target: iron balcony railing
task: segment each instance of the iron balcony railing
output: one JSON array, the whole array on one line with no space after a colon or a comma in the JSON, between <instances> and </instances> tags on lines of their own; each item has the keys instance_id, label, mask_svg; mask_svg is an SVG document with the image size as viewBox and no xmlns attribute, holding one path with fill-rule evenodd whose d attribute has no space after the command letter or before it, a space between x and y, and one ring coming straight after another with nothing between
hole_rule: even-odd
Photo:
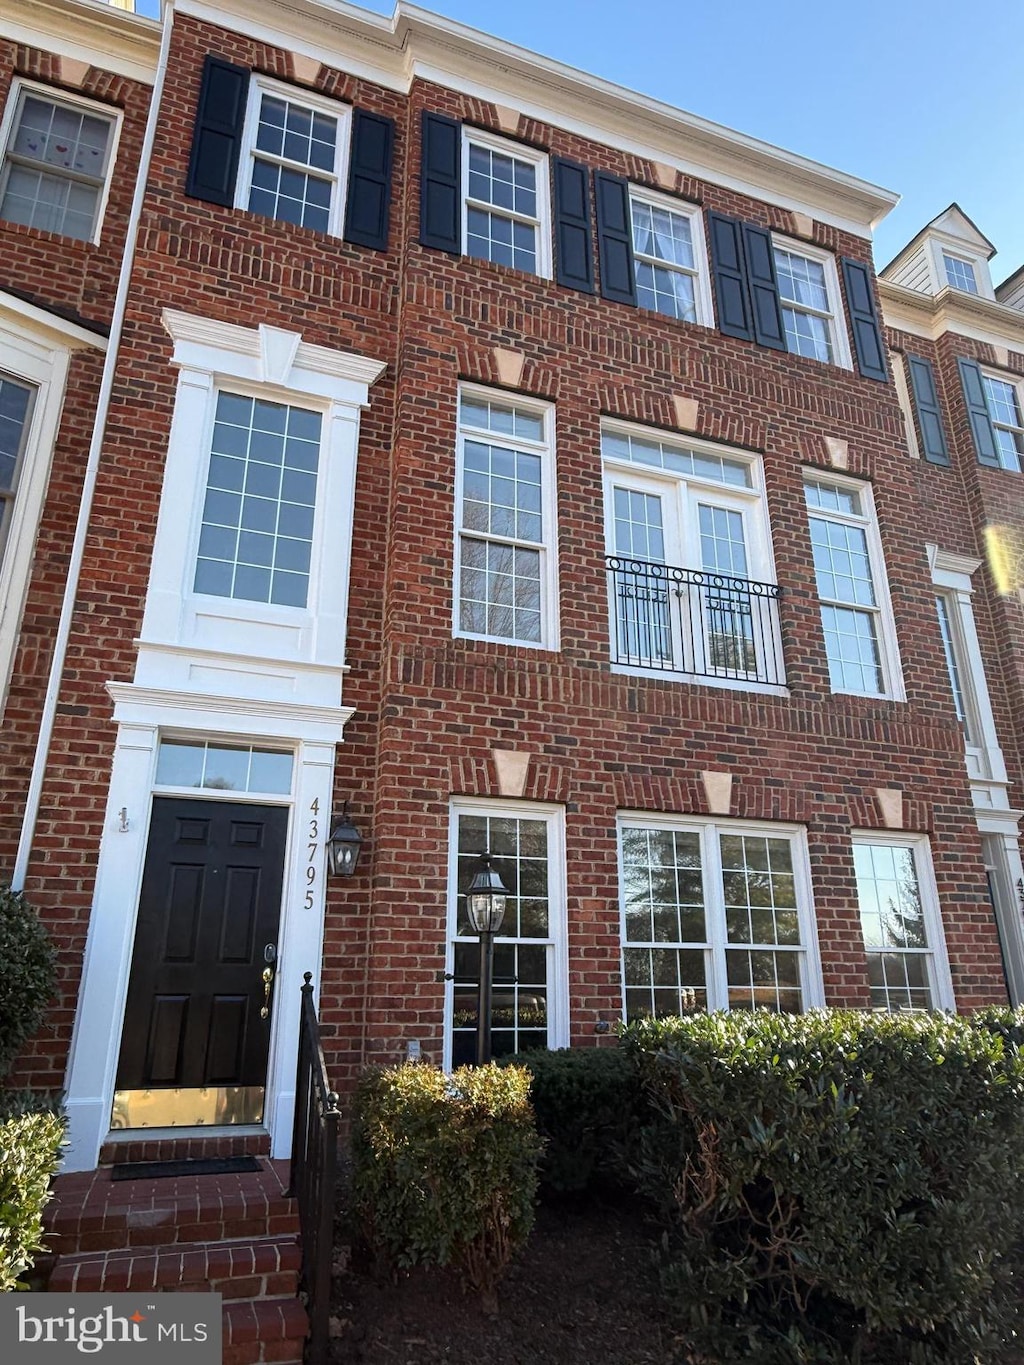
<instances>
[{"instance_id":1,"label":"iron balcony railing","mask_svg":"<svg viewBox=\"0 0 1024 1365\"><path fill-rule=\"evenodd\" d=\"M744 579L716 572L681 568L619 555L606 556L611 601L613 662L624 666L719 680L781 685L785 682L778 603L782 591L777 585Z\"/></svg>"},{"instance_id":2,"label":"iron balcony railing","mask_svg":"<svg viewBox=\"0 0 1024 1365\"><path fill-rule=\"evenodd\" d=\"M330 1089L319 1032L311 974L306 972L301 990L300 1027L289 1194L297 1199L301 1237L301 1283L310 1322L306 1359L309 1365L324 1365L327 1359L339 1116L338 1095Z\"/></svg>"}]
</instances>

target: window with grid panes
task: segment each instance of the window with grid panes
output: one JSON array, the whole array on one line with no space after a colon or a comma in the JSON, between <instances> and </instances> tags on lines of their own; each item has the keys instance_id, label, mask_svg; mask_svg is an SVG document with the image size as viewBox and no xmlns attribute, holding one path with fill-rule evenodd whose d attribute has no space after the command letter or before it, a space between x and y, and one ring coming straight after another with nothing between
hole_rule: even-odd
<instances>
[{"instance_id":1,"label":"window with grid panes","mask_svg":"<svg viewBox=\"0 0 1024 1365\"><path fill-rule=\"evenodd\" d=\"M729 824L661 823L638 816L620 821L623 981L625 1018L630 1021L645 1017L664 1017L712 1009L764 1008L794 1013L820 1001L819 966L808 961L810 911L803 845L797 834Z\"/></svg>"},{"instance_id":2,"label":"window with grid panes","mask_svg":"<svg viewBox=\"0 0 1024 1365\"><path fill-rule=\"evenodd\" d=\"M832 272L824 260L775 244L774 251L779 297L788 351L824 362L836 362L835 319L838 315L837 296Z\"/></svg>"},{"instance_id":3,"label":"window with grid panes","mask_svg":"<svg viewBox=\"0 0 1024 1365\"><path fill-rule=\"evenodd\" d=\"M815 477L804 480L816 579L831 684L833 691L882 696L889 690L884 652L885 634L880 583L885 577L873 539L874 524L867 489Z\"/></svg>"},{"instance_id":4,"label":"window with grid panes","mask_svg":"<svg viewBox=\"0 0 1024 1365\"><path fill-rule=\"evenodd\" d=\"M930 935L941 933L935 918L928 916L917 859L920 849L909 842L857 838L853 845L860 917L867 958L873 1009L893 1011L932 1009L949 1002L938 998L934 949Z\"/></svg>"},{"instance_id":5,"label":"window with grid panes","mask_svg":"<svg viewBox=\"0 0 1024 1365\"><path fill-rule=\"evenodd\" d=\"M117 119L97 106L82 104L30 86L18 89L0 180L0 218L88 242L96 238L102 200L110 165Z\"/></svg>"},{"instance_id":6,"label":"window with grid panes","mask_svg":"<svg viewBox=\"0 0 1024 1365\"><path fill-rule=\"evenodd\" d=\"M1024 424L1018 387L1015 383L983 373L982 378L986 400L994 431L997 450L1001 467L1019 473L1024 466Z\"/></svg>"},{"instance_id":7,"label":"window with grid panes","mask_svg":"<svg viewBox=\"0 0 1024 1365\"><path fill-rule=\"evenodd\" d=\"M344 105L261 78L254 78L250 84L242 165L236 188L237 205L277 220L340 236L343 218L344 175L350 114Z\"/></svg>"},{"instance_id":8,"label":"window with grid panes","mask_svg":"<svg viewBox=\"0 0 1024 1365\"><path fill-rule=\"evenodd\" d=\"M493 1056L498 1057L520 1051L558 1045L552 1034L550 1012L557 968L555 948L559 915L553 887L553 823L550 816L467 809L457 812L455 832L454 915L451 966L453 977L450 1013L451 1065L455 1067L475 1060L479 971L479 939L469 924L464 900L482 852L490 851L493 866L509 891L503 922L495 938L491 1029Z\"/></svg>"},{"instance_id":9,"label":"window with grid panes","mask_svg":"<svg viewBox=\"0 0 1024 1365\"><path fill-rule=\"evenodd\" d=\"M553 647L555 606L553 583L554 507L550 410L466 390L459 397L459 439L456 633Z\"/></svg>"},{"instance_id":10,"label":"window with grid panes","mask_svg":"<svg viewBox=\"0 0 1024 1365\"><path fill-rule=\"evenodd\" d=\"M26 441L30 413L35 389L0 373L0 554L4 548L18 484L18 478Z\"/></svg>"},{"instance_id":11,"label":"window with grid panes","mask_svg":"<svg viewBox=\"0 0 1024 1365\"><path fill-rule=\"evenodd\" d=\"M659 198L633 189L630 193L634 266L638 304L683 321L710 324L710 306L706 281L706 253L698 209L688 210Z\"/></svg>"},{"instance_id":12,"label":"window with grid panes","mask_svg":"<svg viewBox=\"0 0 1024 1365\"><path fill-rule=\"evenodd\" d=\"M194 585L195 593L302 608L307 602L315 513L322 419L319 412L223 391L218 396Z\"/></svg>"},{"instance_id":13,"label":"window with grid panes","mask_svg":"<svg viewBox=\"0 0 1024 1365\"><path fill-rule=\"evenodd\" d=\"M977 295L979 292L973 264L969 261L948 254L943 252L943 260L947 283L951 287L962 292Z\"/></svg>"},{"instance_id":14,"label":"window with grid panes","mask_svg":"<svg viewBox=\"0 0 1024 1365\"><path fill-rule=\"evenodd\" d=\"M464 254L545 277L550 277L550 234L547 157L530 149L464 128L463 132Z\"/></svg>"}]
</instances>

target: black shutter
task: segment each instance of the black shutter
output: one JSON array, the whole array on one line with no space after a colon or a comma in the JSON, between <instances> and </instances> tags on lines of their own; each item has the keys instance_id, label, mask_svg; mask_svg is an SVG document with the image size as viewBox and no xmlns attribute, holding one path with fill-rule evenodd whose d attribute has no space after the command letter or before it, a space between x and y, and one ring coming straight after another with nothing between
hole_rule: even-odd
<instances>
[{"instance_id":1,"label":"black shutter","mask_svg":"<svg viewBox=\"0 0 1024 1365\"><path fill-rule=\"evenodd\" d=\"M346 241L381 251L387 251L394 137L394 121L388 118L356 108L353 113L349 174L344 235Z\"/></svg>"},{"instance_id":2,"label":"black shutter","mask_svg":"<svg viewBox=\"0 0 1024 1365\"><path fill-rule=\"evenodd\" d=\"M204 63L186 187L188 196L227 207L233 205L240 148L245 117L249 70L208 54Z\"/></svg>"},{"instance_id":3,"label":"black shutter","mask_svg":"<svg viewBox=\"0 0 1024 1365\"><path fill-rule=\"evenodd\" d=\"M771 234L768 230L749 224L742 224L747 283L755 341L760 345L779 350L787 350L787 345L779 297Z\"/></svg>"},{"instance_id":4,"label":"black shutter","mask_svg":"<svg viewBox=\"0 0 1024 1365\"><path fill-rule=\"evenodd\" d=\"M985 466L1000 467L996 438L988 407L980 368L976 362L968 358L958 357L958 366L978 461Z\"/></svg>"},{"instance_id":5,"label":"black shutter","mask_svg":"<svg viewBox=\"0 0 1024 1365\"><path fill-rule=\"evenodd\" d=\"M888 383L888 373L885 348L871 284L871 269L864 263L847 258L841 258L859 373L864 377Z\"/></svg>"},{"instance_id":6,"label":"black shutter","mask_svg":"<svg viewBox=\"0 0 1024 1365\"><path fill-rule=\"evenodd\" d=\"M708 221L712 268L714 277L719 329L726 335L747 340L754 339L743 246L743 225L740 220L709 210Z\"/></svg>"},{"instance_id":7,"label":"black shutter","mask_svg":"<svg viewBox=\"0 0 1024 1365\"><path fill-rule=\"evenodd\" d=\"M457 255L461 253L461 123L446 116L424 111L422 118L422 148L420 240L422 245L438 249Z\"/></svg>"},{"instance_id":8,"label":"black shutter","mask_svg":"<svg viewBox=\"0 0 1024 1365\"><path fill-rule=\"evenodd\" d=\"M918 427L921 435L923 453L926 459L938 465L948 466L951 462L945 437L934 372L931 361L908 353L905 357Z\"/></svg>"},{"instance_id":9,"label":"black shutter","mask_svg":"<svg viewBox=\"0 0 1024 1365\"><path fill-rule=\"evenodd\" d=\"M555 277L559 285L589 293L594 293L593 263L591 239L590 207L587 170L581 165L560 157L553 157L556 268Z\"/></svg>"},{"instance_id":10,"label":"black shutter","mask_svg":"<svg viewBox=\"0 0 1024 1365\"><path fill-rule=\"evenodd\" d=\"M605 172L594 171L594 179L602 298L635 305L636 295L632 240L632 229L628 185L626 180Z\"/></svg>"}]
</instances>

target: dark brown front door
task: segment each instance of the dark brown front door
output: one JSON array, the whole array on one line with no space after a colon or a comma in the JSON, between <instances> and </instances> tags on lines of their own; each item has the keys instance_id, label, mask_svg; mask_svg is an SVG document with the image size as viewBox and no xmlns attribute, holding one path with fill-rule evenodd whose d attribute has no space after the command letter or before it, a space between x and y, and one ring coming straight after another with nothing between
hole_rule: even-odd
<instances>
[{"instance_id":1,"label":"dark brown front door","mask_svg":"<svg viewBox=\"0 0 1024 1365\"><path fill-rule=\"evenodd\" d=\"M173 1123L250 1122L261 1116L268 1053L269 1017L261 1018L261 1009L273 1001L264 972L277 973L277 943L288 813L283 807L159 797L154 799L117 1077L113 1126L160 1126Z\"/></svg>"}]
</instances>

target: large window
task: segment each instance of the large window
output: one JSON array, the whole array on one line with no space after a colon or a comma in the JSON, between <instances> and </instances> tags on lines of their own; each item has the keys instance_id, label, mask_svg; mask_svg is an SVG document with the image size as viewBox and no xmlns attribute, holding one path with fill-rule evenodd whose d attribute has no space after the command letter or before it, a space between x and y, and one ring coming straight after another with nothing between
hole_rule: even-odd
<instances>
[{"instance_id":1,"label":"large window","mask_svg":"<svg viewBox=\"0 0 1024 1365\"><path fill-rule=\"evenodd\" d=\"M804 480L817 587L832 690L867 695L895 694L899 684L894 633L892 629L885 576L868 486L816 476Z\"/></svg>"},{"instance_id":2,"label":"large window","mask_svg":"<svg viewBox=\"0 0 1024 1365\"><path fill-rule=\"evenodd\" d=\"M861 923L867 957L873 1009L896 1011L952 1007L952 993L926 840L910 836L862 836L855 838L853 848Z\"/></svg>"},{"instance_id":3,"label":"large window","mask_svg":"<svg viewBox=\"0 0 1024 1365\"><path fill-rule=\"evenodd\" d=\"M1015 382L983 373L982 378L986 401L993 427L999 462L1003 469L1019 473L1024 467L1024 417L1022 411L1019 386Z\"/></svg>"},{"instance_id":4,"label":"large window","mask_svg":"<svg viewBox=\"0 0 1024 1365\"><path fill-rule=\"evenodd\" d=\"M548 204L548 172L546 155L469 128L463 130L463 233L465 254L550 278L550 218Z\"/></svg>"},{"instance_id":5,"label":"large window","mask_svg":"<svg viewBox=\"0 0 1024 1365\"><path fill-rule=\"evenodd\" d=\"M554 543L553 411L548 407L465 388L460 395L457 495L456 634L554 647L557 643Z\"/></svg>"},{"instance_id":6,"label":"large window","mask_svg":"<svg viewBox=\"0 0 1024 1365\"><path fill-rule=\"evenodd\" d=\"M0 372L0 555L5 544L18 485L18 480L27 437L29 418L35 389Z\"/></svg>"},{"instance_id":7,"label":"large window","mask_svg":"<svg viewBox=\"0 0 1024 1365\"><path fill-rule=\"evenodd\" d=\"M778 589L774 584L759 463L751 457L704 446L697 448L617 424L607 426L601 438L605 473L606 526L613 658L615 664L743 683L780 683L783 677L777 609Z\"/></svg>"},{"instance_id":8,"label":"large window","mask_svg":"<svg viewBox=\"0 0 1024 1365\"><path fill-rule=\"evenodd\" d=\"M338 235L342 231L345 172L349 132L349 110L336 102L259 77L250 82L242 158L236 188L236 205L278 220Z\"/></svg>"},{"instance_id":9,"label":"large window","mask_svg":"<svg viewBox=\"0 0 1024 1365\"><path fill-rule=\"evenodd\" d=\"M295 607L307 606L322 422L319 412L222 391L218 397L194 586L196 593Z\"/></svg>"},{"instance_id":10,"label":"large window","mask_svg":"<svg viewBox=\"0 0 1024 1365\"><path fill-rule=\"evenodd\" d=\"M836 324L842 317L834 259L826 253L816 253L777 242L773 245L779 296L787 346L790 352L825 362L850 365L844 330Z\"/></svg>"},{"instance_id":11,"label":"large window","mask_svg":"<svg viewBox=\"0 0 1024 1365\"><path fill-rule=\"evenodd\" d=\"M768 1009L793 1013L822 1002L803 833L794 829L742 824L675 821L633 815L620 821L622 932L624 1012L627 1020L683 1014L710 1009Z\"/></svg>"},{"instance_id":12,"label":"large window","mask_svg":"<svg viewBox=\"0 0 1024 1365\"><path fill-rule=\"evenodd\" d=\"M84 241L95 241L97 236L118 125L117 116L100 105L59 96L43 88L16 83L4 126L4 160L0 180L0 218Z\"/></svg>"},{"instance_id":13,"label":"large window","mask_svg":"<svg viewBox=\"0 0 1024 1365\"><path fill-rule=\"evenodd\" d=\"M638 304L680 320L711 325L711 306L706 263L707 259L700 210L632 187L630 201L635 277Z\"/></svg>"},{"instance_id":14,"label":"large window","mask_svg":"<svg viewBox=\"0 0 1024 1365\"><path fill-rule=\"evenodd\" d=\"M509 892L503 922L495 940L492 1012L492 1046L495 1057L532 1049L567 1045L565 1018L565 911L560 813L544 808L522 807L500 808L480 803L466 803L453 811L449 925L449 971L453 979L449 999L447 1036L450 1065L456 1066L474 1061L476 1040L479 943L468 922L464 898L481 853L491 852L494 867Z\"/></svg>"}]
</instances>

